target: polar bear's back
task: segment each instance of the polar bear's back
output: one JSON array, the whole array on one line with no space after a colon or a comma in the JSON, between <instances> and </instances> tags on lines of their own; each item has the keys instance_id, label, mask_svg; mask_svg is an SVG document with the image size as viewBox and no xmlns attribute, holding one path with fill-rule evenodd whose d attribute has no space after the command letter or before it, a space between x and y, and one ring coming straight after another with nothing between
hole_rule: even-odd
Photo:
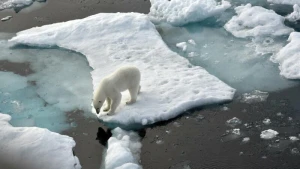
<instances>
[{"instance_id":1,"label":"polar bear's back","mask_svg":"<svg viewBox=\"0 0 300 169\"><path fill-rule=\"evenodd\" d=\"M139 86L140 82L141 75L139 70L137 67L131 66L124 66L118 69L108 77L109 81L114 83L111 84L114 84L116 89L120 90L118 91L123 91L129 88L134 88L138 86Z\"/></svg>"}]
</instances>

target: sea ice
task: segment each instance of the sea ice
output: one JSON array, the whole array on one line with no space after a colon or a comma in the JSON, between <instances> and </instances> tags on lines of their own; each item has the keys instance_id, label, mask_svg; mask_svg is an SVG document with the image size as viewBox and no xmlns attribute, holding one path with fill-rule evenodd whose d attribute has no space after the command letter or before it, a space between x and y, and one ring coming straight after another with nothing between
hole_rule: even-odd
<instances>
[{"instance_id":1,"label":"sea ice","mask_svg":"<svg viewBox=\"0 0 300 169\"><path fill-rule=\"evenodd\" d=\"M249 137L245 137L244 139L243 137L242 143L247 143L251 140L250 139Z\"/></svg>"},{"instance_id":2,"label":"sea ice","mask_svg":"<svg viewBox=\"0 0 300 169\"><path fill-rule=\"evenodd\" d=\"M228 86L199 66L193 66L185 59L172 51L165 45L155 27L146 15L135 13L100 13L86 18L34 28L17 33L17 36L11 39L11 42L43 47L58 46L80 52L86 56L90 65L94 70L92 74L94 89L96 88L102 78L122 65L135 65L140 69L142 76L141 85L142 87L141 92L136 103L129 106L125 104L125 100L129 98L128 92L123 93L123 99L115 114L112 117L101 112L99 116L103 121L127 124L137 123L139 124L146 123L151 124L158 121L165 120L175 117L186 110L196 106L222 102L233 98L235 90Z\"/></svg>"},{"instance_id":3,"label":"sea ice","mask_svg":"<svg viewBox=\"0 0 300 169\"><path fill-rule=\"evenodd\" d=\"M256 46L250 45L253 43L250 39L244 38L237 38L228 33L222 26L223 25L213 24L206 26L211 23L207 20L200 23L190 24L183 27L175 27L165 24L157 25L160 34L169 47L171 49L186 58L193 65L202 67L210 73L234 88L242 94L257 90L268 92L285 89L298 84L297 82L288 80L280 75L278 65L270 61L270 54L258 54ZM287 43L285 38L281 39L267 37L262 40L262 49L270 51L273 53L278 51ZM175 45L179 42L187 42L191 38L196 42L196 46L187 43L188 47L185 53ZM190 52L194 52L196 56L191 57Z\"/></svg>"},{"instance_id":4,"label":"sea ice","mask_svg":"<svg viewBox=\"0 0 300 169\"><path fill-rule=\"evenodd\" d=\"M271 124L271 120L267 118L266 117L263 121L264 124L267 125Z\"/></svg>"},{"instance_id":5,"label":"sea ice","mask_svg":"<svg viewBox=\"0 0 300 169\"><path fill-rule=\"evenodd\" d=\"M181 49L183 50L181 51L186 51L187 47L187 43L185 42L179 42L181 43L177 43L176 46L177 47Z\"/></svg>"},{"instance_id":6,"label":"sea ice","mask_svg":"<svg viewBox=\"0 0 300 169\"><path fill-rule=\"evenodd\" d=\"M299 138L295 136L290 136L289 139L294 142L297 141L299 141Z\"/></svg>"},{"instance_id":7,"label":"sea ice","mask_svg":"<svg viewBox=\"0 0 300 169\"><path fill-rule=\"evenodd\" d=\"M11 19L13 17L11 16L7 16L3 18L2 17L1 21L7 21Z\"/></svg>"},{"instance_id":8,"label":"sea ice","mask_svg":"<svg viewBox=\"0 0 300 169\"><path fill-rule=\"evenodd\" d=\"M233 127L237 126L238 125L242 124L242 121L236 117L233 117L233 118L226 121L227 124Z\"/></svg>"},{"instance_id":9,"label":"sea ice","mask_svg":"<svg viewBox=\"0 0 300 169\"><path fill-rule=\"evenodd\" d=\"M269 94L267 92L263 92L258 90L256 90L250 93L244 93L242 96L241 102L248 103L248 104L257 102L261 102L266 101L267 97L268 99Z\"/></svg>"},{"instance_id":10,"label":"sea ice","mask_svg":"<svg viewBox=\"0 0 300 169\"><path fill-rule=\"evenodd\" d=\"M287 16L286 15L286 19L287 19L292 22L294 22L300 19L300 9L299 5L295 4L293 7L293 12Z\"/></svg>"},{"instance_id":11,"label":"sea ice","mask_svg":"<svg viewBox=\"0 0 300 169\"><path fill-rule=\"evenodd\" d=\"M271 58L272 61L276 63L279 63L280 74L285 77L289 79L300 79L300 52L299 48L300 42L300 33L298 32L292 32L289 37L288 41L290 42L285 46L275 55Z\"/></svg>"},{"instance_id":12,"label":"sea ice","mask_svg":"<svg viewBox=\"0 0 300 169\"><path fill-rule=\"evenodd\" d=\"M32 5L35 1L40 2L44 2L47 0L1 0L0 3L0 11L6 9L14 8L15 9L19 10L25 7Z\"/></svg>"},{"instance_id":13,"label":"sea ice","mask_svg":"<svg viewBox=\"0 0 300 169\"><path fill-rule=\"evenodd\" d=\"M107 169L141 169L143 168L139 165L140 155L142 145L140 142L140 138L138 134L134 132L122 130L121 128L115 128L112 132L112 137L109 138L108 142L108 146L105 159L104 161L105 165L104 168Z\"/></svg>"},{"instance_id":14,"label":"sea ice","mask_svg":"<svg viewBox=\"0 0 300 169\"><path fill-rule=\"evenodd\" d=\"M150 0L151 6L149 16L153 22L166 22L176 26L178 26L193 22L198 22L210 17L220 14L230 7L232 6L228 1L222 0L221 4L213 0L159 0Z\"/></svg>"},{"instance_id":15,"label":"sea ice","mask_svg":"<svg viewBox=\"0 0 300 169\"><path fill-rule=\"evenodd\" d=\"M272 139L276 137L279 133L278 132L271 129L267 129L269 130L262 131L260 135L261 138L264 139Z\"/></svg>"},{"instance_id":16,"label":"sea ice","mask_svg":"<svg viewBox=\"0 0 300 169\"><path fill-rule=\"evenodd\" d=\"M277 14L272 10L269 10L259 6L253 6L250 4L246 5L242 5L235 8L237 15L232 17L232 19L227 22L224 27L227 31L233 34L234 36L242 38L251 37L270 37L286 35L290 34L294 30L284 25L284 17Z\"/></svg>"},{"instance_id":17,"label":"sea ice","mask_svg":"<svg viewBox=\"0 0 300 169\"><path fill-rule=\"evenodd\" d=\"M300 5L300 0L267 0L269 3L278 4L292 5L296 4Z\"/></svg>"},{"instance_id":18,"label":"sea ice","mask_svg":"<svg viewBox=\"0 0 300 169\"><path fill-rule=\"evenodd\" d=\"M80 169L81 167L77 157L73 155L72 149L75 145L74 141L71 137L52 132L46 129L39 128L35 127L14 127L9 124L11 117L8 115L0 113L0 139L1 137L0 146L0 166L9 166L13 168L50 169L56 169L60 168L67 169Z\"/></svg>"},{"instance_id":19,"label":"sea ice","mask_svg":"<svg viewBox=\"0 0 300 169\"><path fill-rule=\"evenodd\" d=\"M235 128L237 129L233 129L232 132L232 133L237 135L241 135L240 130L239 128Z\"/></svg>"}]
</instances>

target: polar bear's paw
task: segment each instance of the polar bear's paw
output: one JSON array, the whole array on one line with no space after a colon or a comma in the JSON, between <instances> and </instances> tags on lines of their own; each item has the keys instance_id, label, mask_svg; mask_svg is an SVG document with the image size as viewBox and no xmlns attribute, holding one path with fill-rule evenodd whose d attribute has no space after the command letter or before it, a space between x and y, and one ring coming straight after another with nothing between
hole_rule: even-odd
<instances>
[{"instance_id":1,"label":"polar bear's paw","mask_svg":"<svg viewBox=\"0 0 300 169\"><path fill-rule=\"evenodd\" d=\"M136 100L129 100L131 101L127 101L126 104L129 105L130 105L136 102Z\"/></svg>"}]
</instances>

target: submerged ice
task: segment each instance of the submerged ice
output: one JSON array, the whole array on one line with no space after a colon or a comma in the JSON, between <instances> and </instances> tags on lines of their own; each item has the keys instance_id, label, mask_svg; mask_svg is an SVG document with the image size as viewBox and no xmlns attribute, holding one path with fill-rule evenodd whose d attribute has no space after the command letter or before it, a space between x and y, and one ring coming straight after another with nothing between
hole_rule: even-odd
<instances>
[{"instance_id":1,"label":"submerged ice","mask_svg":"<svg viewBox=\"0 0 300 169\"><path fill-rule=\"evenodd\" d=\"M290 87L298 83L287 80L279 75L278 65L270 61L270 54L260 54L256 53L257 48L250 39L245 39L237 38L228 33L222 26L223 25L212 19L198 23L191 24L181 27L175 27L165 24L161 24L157 26L158 30L162 37L169 47L171 49L189 60L191 64L200 66L204 68L209 72L236 89L242 93L247 92L251 92L255 90L260 90L268 92ZM286 39L275 39L267 37L262 44L263 50L276 51L283 47ZM186 43L186 49L183 51L175 45L180 42L188 42L189 39L193 39L197 45Z\"/></svg>"},{"instance_id":2,"label":"submerged ice","mask_svg":"<svg viewBox=\"0 0 300 169\"><path fill-rule=\"evenodd\" d=\"M22 47L14 48L10 48L10 44L5 40L0 40L0 48L2 52L0 56L0 61L8 61L12 63L29 63L32 73L27 76L23 76L10 72L0 72L0 77L1 81L0 88L0 111L6 114L10 114L12 117L11 123L15 126L34 126L46 128L51 130L59 132L66 129L71 126L67 122L67 117L65 113L76 110L89 111L90 109L90 102L92 98L92 81L90 75L90 69L85 58L73 52L59 49L45 49Z\"/></svg>"}]
</instances>

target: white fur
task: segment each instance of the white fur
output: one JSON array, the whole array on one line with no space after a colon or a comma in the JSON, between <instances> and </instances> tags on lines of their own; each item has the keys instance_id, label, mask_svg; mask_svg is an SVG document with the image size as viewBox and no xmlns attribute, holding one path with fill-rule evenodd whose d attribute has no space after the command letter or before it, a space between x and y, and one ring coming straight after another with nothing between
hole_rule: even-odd
<instances>
[{"instance_id":1,"label":"white fur","mask_svg":"<svg viewBox=\"0 0 300 169\"><path fill-rule=\"evenodd\" d=\"M131 97L131 100L125 103L130 104L136 102L137 96L139 92L140 88L140 79L141 77L140 72L137 67L129 66L125 66L120 68L111 74L102 79L95 93L94 94L93 103L94 107L96 110L97 114L99 113L102 106L106 99L107 105L103 110L104 111L110 111L107 113L114 113L119 104L120 104L122 96L121 93L122 92L128 89Z\"/></svg>"}]
</instances>

